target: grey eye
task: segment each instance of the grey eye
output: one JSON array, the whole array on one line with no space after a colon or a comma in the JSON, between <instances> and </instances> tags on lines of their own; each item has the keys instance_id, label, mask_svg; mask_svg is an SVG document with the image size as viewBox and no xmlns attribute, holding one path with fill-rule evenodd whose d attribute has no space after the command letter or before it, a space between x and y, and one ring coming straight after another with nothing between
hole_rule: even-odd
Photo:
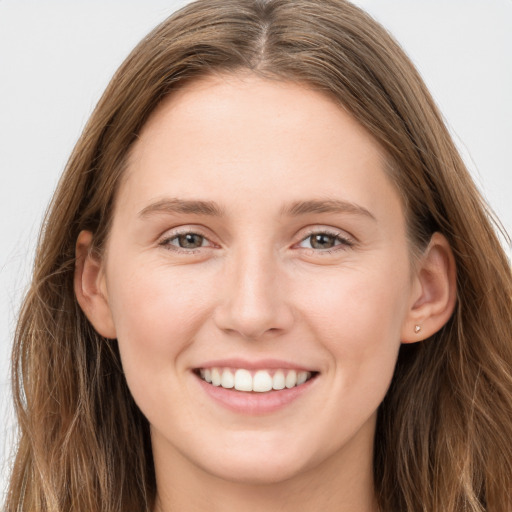
<instances>
[{"instance_id":1,"label":"grey eye","mask_svg":"<svg viewBox=\"0 0 512 512\"><path fill-rule=\"evenodd\" d=\"M299 244L303 247L321 250L329 249L341 244L341 241L339 236L332 235L328 233L316 233L307 237Z\"/></svg>"},{"instance_id":2,"label":"grey eye","mask_svg":"<svg viewBox=\"0 0 512 512\"><path fill-rule=\"evenodd\" d=\"M189 249L193 249L201 247L204 245L205 239L204 237L195 233L185 233L187 234L182 234L175 237L171 242L172 244L177 246L181 248Z\"/></svg>"},{"instance_id":3,"label":"grey eye","mask_svg":"<svg viewBox=\"0 0 512 512\"><path fill-rule=\"evenodd\" d=\"M312 249L321 252L322 250L327 251L330 249L340 249L343 247L350 247L354 244L349 239L338 233L333 233L318 231L319 232L312 233L306 237L300 242L299 246L303 248Z\"/></svg>"},{"instance_id":4,"label":"grey eye","mask_svg":"<svg viewBox=\"0 0 512 512\"><path fill-rule=\"evenodd\" d=\"M323 233L317 233L319 234L314 234L309 237L311 247L315 249L327 249L331 248L335 246L337 241L337 237L329 234Z\"/></svg>"}]
</instances>

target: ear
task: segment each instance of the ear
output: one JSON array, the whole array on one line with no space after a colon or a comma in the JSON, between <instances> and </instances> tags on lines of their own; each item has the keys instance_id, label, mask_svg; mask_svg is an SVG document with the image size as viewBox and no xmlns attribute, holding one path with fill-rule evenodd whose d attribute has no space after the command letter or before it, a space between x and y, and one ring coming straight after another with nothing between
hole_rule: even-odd
<instances>
[{"instance_id":1,"label":"ear","mask_svg":"<svg viewBox=\"0 0 512 512\"><path fill-rule=\"evenodd\" d=\"M407 316L402 327L401 337L402 343L411 343L423 340L434 334L442 328L452 315L456 301L456 266L452 250L446 238L441 233L434 233L428 246L421 258L416 268L412 290L411 302Z\"/></svg>"},{"instance_id":2,"label":"ear","mask_svg":"<svg viewBox=\"0 0 512 512\"><path fill-rule=\"evenodd\" d=\"M85 314L97 332L102 336L113 339L116 338L116 332L108 300L105 277L103 267L103 263L99 256L93 252L92 247L93 234L88 231L81 231L77 239L75 254L74 290L79 304Z\"/></svg>"}]
</instances>

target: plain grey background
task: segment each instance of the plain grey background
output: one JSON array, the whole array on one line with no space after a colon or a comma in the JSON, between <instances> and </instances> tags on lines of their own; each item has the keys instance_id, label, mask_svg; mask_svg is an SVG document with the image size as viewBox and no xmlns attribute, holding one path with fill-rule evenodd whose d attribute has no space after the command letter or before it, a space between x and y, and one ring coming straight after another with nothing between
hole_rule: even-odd
<instances>
[{"instance_id":1,"label":"plain grey background","mask_svg":"<svg viewBox=\"0 0 512 512\"><path fill-rule=\"evenodd\" d=\"M115 70L134 45L152 28L178 7L189 2L182 0L74 0L0 0L0 348L0 490L4 488L15 429L10 402L8 373L11 341L20 300L28 284L36 240L43 213L74 144L94 106ZM449 127L479 187L508 230L512 232L512 175L509 155L512 144L512 0L358 0L354 2L365 8L392 32L418 67L447 121Z\"/></svg>"}]
</instances>

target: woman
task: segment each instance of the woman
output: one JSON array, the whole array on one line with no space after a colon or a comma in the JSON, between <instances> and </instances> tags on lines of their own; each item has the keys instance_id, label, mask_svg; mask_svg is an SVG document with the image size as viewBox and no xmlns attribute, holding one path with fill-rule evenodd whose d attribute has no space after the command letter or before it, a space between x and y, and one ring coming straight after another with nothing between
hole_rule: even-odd
<instances>
[{"instance_id":1,"label":"woman","mask_svg":"<svg viewBox=\"0 0 512 512\"><path fill-rule=\"evenodd\" d=\"M54 198L40 242L33 282L20 316L14 350L14 382L21 434L6 510L221 510L506 511L512 507L511 274L485 206L459 157L431 97L408 59L385 31L358 8L339 0L202 1L191 4L171 17L140 43L117 72L78 142Z\"/></svg>"}]
</instances>

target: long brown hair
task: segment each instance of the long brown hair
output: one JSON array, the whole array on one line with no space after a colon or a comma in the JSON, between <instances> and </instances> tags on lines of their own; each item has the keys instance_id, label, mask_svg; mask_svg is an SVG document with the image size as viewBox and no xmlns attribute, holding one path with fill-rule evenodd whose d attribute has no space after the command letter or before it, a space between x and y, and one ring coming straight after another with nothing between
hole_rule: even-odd
<instances>
[{"instance_id":1,"label":"long brown hair","mask_svg":"<svg viewBox=\"0 0 512 512\"><path fill-rule=\"evenodd\" d=\"M20 434L5 510L111 512L151 510L156 493L148 425L129 394L121 367L116 342L101 338L92 328L77 304L73 289L76 238L82 229L93 231L95 248L100 252L108 232L116 189L130 148L142 126L162 99L189 81L211 73L249 70L267 78L302 82L329 95L359 121L384 148L388 156L390 176L404 200L411 244L421 250L436 230L446 236L454 252L457 266L457 306L449 322L426 342L402 346L391 387L379 411L374 456L374 478L381 511L476 512L509 512L512 508L512 279L509 264L495 233L492 217L475 187L421 78L393 38L364 12L344 0L199 0L180 10L149 34L133 51L111 81L76 146L47 213L38 246L32 284L20 313L13 353L13 384Z\"/></svg>"}]
</instances>

